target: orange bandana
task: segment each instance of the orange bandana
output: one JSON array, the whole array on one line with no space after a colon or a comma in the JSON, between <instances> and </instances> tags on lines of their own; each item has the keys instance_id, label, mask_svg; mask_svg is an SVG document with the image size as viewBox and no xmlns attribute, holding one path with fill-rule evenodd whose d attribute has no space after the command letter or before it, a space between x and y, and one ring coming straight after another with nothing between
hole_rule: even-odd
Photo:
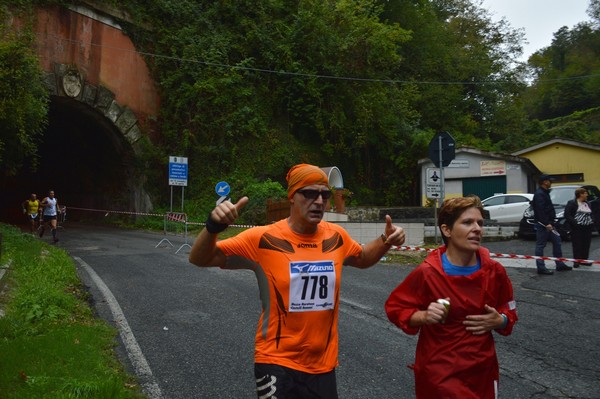
<instances>
[{"instance_id":1,"label":"orange bandana","mask_svg":"<svg viewBox=\"0 0 600 399\"><path fill-rule=\"evenodd\" d=\"M299 164L292 167L289 171L286 178L288 185L288 199L291 199L296 191L304 187L315 184L321 184L328 185L328 178L324 171L316 166L307 164Z\"/></svg>"}]
</instances>

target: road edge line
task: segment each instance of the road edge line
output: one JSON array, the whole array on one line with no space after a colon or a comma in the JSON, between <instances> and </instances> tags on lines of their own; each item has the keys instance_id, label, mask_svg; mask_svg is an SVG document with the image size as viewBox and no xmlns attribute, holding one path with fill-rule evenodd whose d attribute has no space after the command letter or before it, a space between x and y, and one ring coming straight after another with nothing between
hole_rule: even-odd
<instances>
[{"instance_id":1,"label":"road edge line","mask_svg":"<svg viewBox=\"0 0 600 399\"><path fill-rule=\"evenodd\" d=\"M102 294L111 311L118 330L136 374L141 381L141 384L149 399L162 399L163 395L154 377L150 367L130 327L118 302L110 290L90 265L78 257L73 257L88 274Z\"/></svg>"}]
</instances>

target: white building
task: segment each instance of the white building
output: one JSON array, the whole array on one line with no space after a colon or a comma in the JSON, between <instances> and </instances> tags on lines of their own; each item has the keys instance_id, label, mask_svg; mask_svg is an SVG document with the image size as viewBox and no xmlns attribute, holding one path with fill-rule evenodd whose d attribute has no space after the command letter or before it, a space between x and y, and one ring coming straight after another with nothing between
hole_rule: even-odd
<instances>
[{"instance_id":1,"label":"white building","mask_svg":"<svg viewBox=\"0 0 600 399\"><path fill-rule=\"evenodd\" d=\"M436 167L429 158L424 158L418 161L420 169L421 193L421 205L425 205L429 199L439 199L443 193L444 198L450 198L476 194L482 199L500 193L533 193L537 186L534 178L542 173L529 159L513 155L488 152L468 147L456 148L454 160L443 171ZM444 181L440 180L443 173Z\"/></svg>"}]
</instances>

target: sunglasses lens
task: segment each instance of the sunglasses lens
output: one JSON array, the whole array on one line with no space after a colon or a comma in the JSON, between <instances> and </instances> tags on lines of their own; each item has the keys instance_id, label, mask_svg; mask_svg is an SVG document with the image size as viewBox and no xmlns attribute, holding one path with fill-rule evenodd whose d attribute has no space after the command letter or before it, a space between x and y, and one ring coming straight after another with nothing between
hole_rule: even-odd
<instances>
[{"instance_id":1,"label":"sunglasses lens","mask_svg":"<svg viewBox=\"0 0 600 399\"><path fill-rule=\"evenodd\" d=\"M329 190L324 191L314 190L301 190L297 191L299 192L306 198L312 200L316 200L320 194L322 196L323 200L326 200L330 198L332 194Z\"/></svg>"}]
</instances>

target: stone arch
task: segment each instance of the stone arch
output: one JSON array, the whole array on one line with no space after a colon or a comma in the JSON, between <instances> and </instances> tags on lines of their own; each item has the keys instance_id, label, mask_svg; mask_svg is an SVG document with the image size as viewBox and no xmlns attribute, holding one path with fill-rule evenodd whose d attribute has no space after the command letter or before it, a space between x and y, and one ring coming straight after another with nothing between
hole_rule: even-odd
<instances>
[{"instance_id":1,"label":"stone arch","mask_svg":"<svg viewBox=\"0 0 600 399\"><path fill-rule=\"evenodd\" d=\"M135 153L139 154L139 146L136 145L142 135L139 127L137 118L130 108L120 105L115 99L115 94L108 89L102 86L97 87L87 82L82 74L75 65L55 64L54 72L46 72L45 78L48 89L51 96L67 97L85 104L93 108L110 120L123 135L132 147Z\"/></svg>"},{"instance_id":2,"label":"stone arch","mask_svg":"<svg viewBox=\"0 0 600 399\"><path fill-rule=\"evenodd\" d=\"M0 199L0 219L19 222L21 218L19 204L34 191L41 197L51 188L56 190L62 205L127 211L142 213L152 209L150 197L144 188L146 169L140 164L148 141L157 136L157 117L160 106L159 95L143 55L137 53L133 43L118 23L124 17L103 6L103 2L92 1L75 6L36 6L32 19L36 50L50 95L49 124L38 146L40 168L29 168L36 162L27 160L20 176L3 176L0 180L0 188L7 188L5 197ZM21 16L12 14L8 24L16 31L21 31L26 24ZM118 183L116 188L109 185L111 176ZM100 181L105 191L92 186ZM122 168L116 172L112 162ZM104 196L104 191L113 194Z\"/></svg>"},{"instance_id":3,"label":"stone arch","mask_svg":"<svg viewBox=\"0 0 600 399\"><path fill-rule=\"evenodd\" d=\"M87 209L96 211L107 210L127 211L135 214L152 210L152 204L149 196L144 188L145 178L143 172L136 169L137 158L141 153L140 141L142 134L138 124L138 120L132 110L119 104L115 99L115 94L103 86L97 87L89 83L75 65L55 64L54 71L45 73L45 79L50 95L49 125L41 149L42 165L48 165L55 154L60 154L50 167L46 167L31 176L32 186L37 187L37 192L44 196L46 187L40 187L44 182L57 189L57 197L63 197L62 204L80 210L77 214L70 213L77 218L87 219L105 215L102 213L82 210ZM47 170L58 169L60 178L55 179L52 173ZM64 146L75 147L67 150ZM61 130L58 137L56 130ZM62 144L52 143L56 140Z\"/></svg>"}]
</instances>

